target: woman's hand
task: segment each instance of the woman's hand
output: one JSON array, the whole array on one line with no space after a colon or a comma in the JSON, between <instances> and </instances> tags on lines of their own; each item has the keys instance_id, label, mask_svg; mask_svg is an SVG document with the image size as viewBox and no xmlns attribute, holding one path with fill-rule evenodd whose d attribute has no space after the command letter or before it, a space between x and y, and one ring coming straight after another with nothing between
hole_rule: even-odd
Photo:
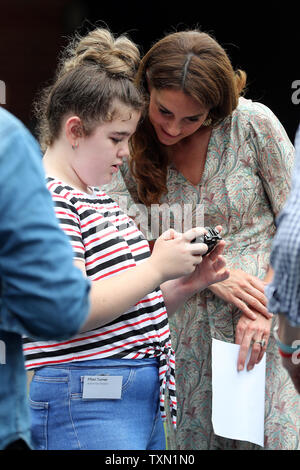
<instances>
[{"instance_id":1,"label":"woman's hand","mask_svg":"<svg viewBox=\"0 0 300 470\"><path fill-rule=\"evenodd\" d=\"M272 320L266 318L257 311L257 320L250 320L246 315L242 315L237 324L235 339L236 344L240 344L240 349L237 366L238 370L243 370L244 368L249 349L252 347L251 355L247 365L247 370L251 370L254 366L260 362L266 350L270 334ZM259 344L258 341L263 341L264 345Z\"/></svg>"},{"instance_id":2,"label":"woman's hand","mask_svg":"<svg viewBox=\"0 0 300 470\"><path fill-rule=\"evenodd\" d=\"M191 295L202 290L206 288L212 284L220 282L226 280L229 276L229 271L226 267L226 260L222 255L225 247L225 243L222 239L218 244L211 252L202 258L201 264L197 265L195 271L191 274L187 276L180 278L181 282L190 293Z\"/></svg>"},{"instance_id":3,"label":"woman's hand","mask_svg":"<svg viewBox=\"0 0 300 470\"><path fill-rule=\"evenodd\" d=\"M227 302L236 306L247 317L252 320L256 320L258 313L262 314L266 319L272 318L273 314L267 311L267 299L264 293L265 282L256 277L241 270L231 269L229 278L228 279L217 284L213 284L209 288L213 293Z\"/></svg>"}]
</instances>

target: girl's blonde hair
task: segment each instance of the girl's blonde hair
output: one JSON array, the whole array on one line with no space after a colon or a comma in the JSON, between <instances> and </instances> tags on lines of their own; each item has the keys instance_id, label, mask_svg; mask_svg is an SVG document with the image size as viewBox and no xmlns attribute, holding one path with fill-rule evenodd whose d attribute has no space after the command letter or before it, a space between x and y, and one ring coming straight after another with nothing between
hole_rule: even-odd
<instances>
[{"instance_id":1,"label":"girl's blonde hair","mask_svg":"<svg viewBox=\"0 0 300 470\"><path fill-rule=\"evenodd\" d=\"M42 91L35 104L35 111L39 124L38 129L39 139L43 149L53 144L60 134L63 118L71 113L80 117L86 135L90 135L96 126L101 122L113 119L117 112L117 102L122 103L140 112L144 106L144 101L133 82L140 59L139 51L136 45L125 35L115 38L108 29L96 28L84 37L75 36L62 53L53 84Z\"/></svg>"}]
</instances>

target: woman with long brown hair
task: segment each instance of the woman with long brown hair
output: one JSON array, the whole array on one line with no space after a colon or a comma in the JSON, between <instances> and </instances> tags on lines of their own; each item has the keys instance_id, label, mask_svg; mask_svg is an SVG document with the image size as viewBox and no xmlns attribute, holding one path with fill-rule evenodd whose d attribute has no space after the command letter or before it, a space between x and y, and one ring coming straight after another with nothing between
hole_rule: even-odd
<instances>
[{"instance_id":1,"label":"woman with long brown hair","mask_svg":"<svg viewBox=\"0 0 300 470\"><path fill-rule=\"evenodd\" d=\"M129 163L105 190L114 198L128 195L134 203L147 207L150 215L153 205L182 206L182 214L188 205L193 218L202 210L205 226L223 225L222 235L227 242L225 253L230 270L230 278L196 294L171 320L171 332L177 359L176 372L179 404L177 434L169 427L170 447L180 449L254 449L259 447L253 444L222 438L214 434L211 419L211 338L241 344L237 368L251 370L267 351L265 426L265 449L297 449L299 445L299 399L287 374L283 369L272 332L273 324L272 314L268 312L264 288L273 276L269 266L269 256L275 229L275 218L285 202L290 186L290 174L294 159L294 150L280 122L266 106L241 97L246 85L246 72L234 70L226 52L212 36L197 30L170 33L156 43L142 59L137 76L137 85L143 89L148 102L148 115L142 122L132 139ZM178 215L173 217L170 213L171 224L178 223ZM251 350L250 360L246 364L246 355Z\"/></svg>"}]
</instances>

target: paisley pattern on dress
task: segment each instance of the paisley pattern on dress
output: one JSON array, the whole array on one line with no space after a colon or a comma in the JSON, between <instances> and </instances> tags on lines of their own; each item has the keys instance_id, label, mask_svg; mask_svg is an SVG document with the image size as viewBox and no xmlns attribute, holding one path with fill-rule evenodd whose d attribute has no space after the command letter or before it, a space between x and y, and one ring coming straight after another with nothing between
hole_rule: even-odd
<instances>
[{"instance_id":1,"label":"paisley pattern on dress","mask_svg":"<svg viewBox=\"0 0 300 470\"><path fill-rule=\"evenodd\" d=\"M213 129L209 144L206 162L201 182L195 187L171 165L168 170L168 194L160 201L169 205L179 204L183 210L186 205L190 208L195 224L197 214L202 211L204 225L209 226L223 225L222 235L226 242L225 255L228 267L242 270L263 279L268 269L271 246L275 230L275 218L283 206L289 192L291 175L294 162L294 149L284 129L273 113L265 105L240 98L239 105L233 114ZM176 383L178 402L178 419L176 432L168 425L168 449L193 450L216 449L263 449L252 443L223 438L214 434L211 419L211 342L212 338L234 343L235 338L234 331L241 313L236 308L215 296L207 289L187 301L183 308L170 318L172 344L176 354ZM283 365L272 333L267 350L266 388L265 399L265 436L264 449L300 450L300 399ZM114 199L130 194L130 206L133 202L138 203L136 185L125 165L121 173L105 189ZM171 226L177 222L171 213Z\"/></svg>"}]
</instances>

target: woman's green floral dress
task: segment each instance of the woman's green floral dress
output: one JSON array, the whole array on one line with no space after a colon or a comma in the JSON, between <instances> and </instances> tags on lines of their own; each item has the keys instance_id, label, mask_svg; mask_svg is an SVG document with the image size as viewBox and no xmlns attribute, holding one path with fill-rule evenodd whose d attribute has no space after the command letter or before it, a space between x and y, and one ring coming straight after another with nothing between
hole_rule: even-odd
<instances>
[{"instance_id":1,"label":"woman's green floral dress","mask_svg":"<svg viewBox=\"0 0 300 470\"><path fill-rule=\"evenodd\" d=\"M206 226L223 225L222 235L226 242L225 256L229 267L243 270L262 279L268 268L270 251L275 229L275 217L281 209L289 192L291 172L294 160L294 149L279 121L266 106L241 98L237 110L213 130L209 144L206 163L201 182L196 188L180 174L173 166L169 166L167 182L168 194L160 201L174 208L173 218L171 212L171 226L178 227L180 208L183 216L186 207L186 214L193 213L193 224L200 221ZM211 337L233 343L235 339L235 329L240 313L236 308L213 295L208 289L192 297L170 320L173 347L176 353L176 382L178 402L177 432L168 424L169 449L193 450L200 449L262 449L251 443L222 438L214 434L211 421L211 395L212 391L211 368ZM282 363L272 334L267 351L266 391L265 400L265 449L300 449L300 399ZM127 204L128 215L137 213L130 204L138 201L136 185L125 164L121 172L105 190L121 205ZM125 197L130 195L130 201Z\"/></svg>"}]
</instances>

